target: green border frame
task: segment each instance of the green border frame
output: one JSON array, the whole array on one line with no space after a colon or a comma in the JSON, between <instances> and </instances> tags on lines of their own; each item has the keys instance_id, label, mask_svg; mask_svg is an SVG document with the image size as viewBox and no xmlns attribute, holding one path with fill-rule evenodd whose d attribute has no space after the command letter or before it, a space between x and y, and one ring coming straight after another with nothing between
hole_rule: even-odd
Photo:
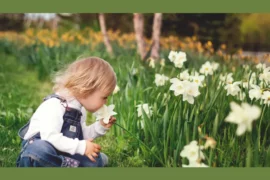
<instances>
[{"instance_id":1,"label":"green border frame","mask_svg":"<svg viewBox=\"0 0 270 180\"><path fill-rule=\"evenodd\" d=\"M42 1L34 0L7 0L1 3L0 12L5 13L33 12L69 12L86 13L91 12L96 13L100 12L109 13L127 13L134 12L149 13L153 12L174 13L178 12L179 13L207 13L245 13L256 12L263 13L269 12L269 0L258 0L254 1L240 0L192 0L185 1L177 0L167 0L165 1L153 0L96 0L98 1L82 0L71 1L65 0L40 0Z\"/></svg>"},{"instance_id":2,"label":"green border frame","mask_svg":"<svg viewBox=\"0 0 270 180\"><path fill-rule=\"evenodd\" d=\"M194 179L217 179L221 180L230 178L233 179L244 179L246 180L258 178L262 178L266 179L269 178L269 168L185 168L187 169L181 168L102 168L86 168L76 169L44 168L45 169L36 168L32 169L28 168L21 169L7 168L0 168L1 177L7 177L7 179L11 179L15 178L22 179L44 179L48 180L48 178L61 179L67 180L70 179L83 179L81 178L92 179L96 178L99 179L107 179L107 180L123 178L130 180L138 180L138 178L160 180L169 179L183 179L185 178L193 180Z\"/></svg>"}]
</instances>

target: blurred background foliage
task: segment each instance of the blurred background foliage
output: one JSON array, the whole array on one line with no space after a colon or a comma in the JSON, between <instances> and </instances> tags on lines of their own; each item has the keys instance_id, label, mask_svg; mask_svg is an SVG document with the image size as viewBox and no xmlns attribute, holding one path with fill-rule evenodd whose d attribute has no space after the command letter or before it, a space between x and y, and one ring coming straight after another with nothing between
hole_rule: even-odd
<instances>
[{"instance_id":1,"label":"blurred background foliage","mask_svg":"<svg viewBox=\"0 0 270 180\"><path fill-rule=\"evenodd\" d=\"M216 48L223 44L227 44L227 49L231 54L235 53L237 49L242 48L246 51L269 51L270 43L270 14L232 14L220 13L216 14L210 13L199 14L201 13L192 14L178 13L174 14L170 13L171 14L163 14L161 36L176 36L180 37L195 36L203 43L210 41L213 43L213 47ZM98 20L98 14L92 13L83 13L79 14L72 14L68 16L57 14L61 19L59 23L59 29L65 31L75 28L79 29L83 29L90 26L95 31L100 31L100 28ZM134 32L133 17L133 13L108 13L106 16L106 21L107 29L115 30L120 30L120 33L127 33ZM12 30L15 31L22 31L25 29L24 18L24 14L0 14L0 31ZM153 19L154 14L147 13L149 14L144 14L144 34L147 38L151 38Z\"/></svg>"}]
</instances>

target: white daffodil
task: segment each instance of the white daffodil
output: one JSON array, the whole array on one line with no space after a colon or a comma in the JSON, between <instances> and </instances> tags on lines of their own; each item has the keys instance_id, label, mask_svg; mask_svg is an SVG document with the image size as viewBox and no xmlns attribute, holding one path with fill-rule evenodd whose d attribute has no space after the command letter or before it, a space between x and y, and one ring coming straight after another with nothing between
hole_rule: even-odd
<instances>
[{"instance_id":1,"label":"white daffodil","mask_svg":"<svg viewBox=\"0 0 270 180\"><path fill-rule=\"evenodd\" d=\"M252 129L252 122L260 117L261 111L261 109L260 108L256 106L252 106L246 103L242 103L241 106L234 102L232 102L230 103L231 111L227 117L225 119L226 122L234 123L238 125L238 127L236 133L239 136L243 135L245 132L246 131L251 131Z\"/></svg>"},{"instance_id":2,"label":"white daffodil","mask_svg":"<svg viewBox=\"0 0 270 180\"><path fill-rule=\"evenodd\" d=\"M270 67L263 69L263 71L260 75L259 73L259 79L262 81L266 82L267 84L270 83Z\"/></svg>"},{"instance_id":3,"label":"white daffodil","mask_svg":"<svg viewBox=\"0 0 270 180\"><path fill-rule=\"evenodd\" d=\"M219 63L213 62L212 61L212 65L211 63L213 71L216 71L218 69L219 65Z\"/></svg>"},{"instance_id":4,"label":"white daffodil","mask_svg":"<svg viewBox=\"0 0 270 180\"><path fill-rule=\"evenodd\" d=\"M197 85L202 87L203 86L203 82L205 78L205 76L203 75L199 75L199 73L195 72L195 75L193 76L191 76L192 81L197 84L199 84Z\"/></svg>"},{"instance_id":5,"label":"white daffodil","mask_svg":"<svg viewBox=\"0 0 270 180\"><path fill-rule=\"evenodd\" d=\"M154 81L156 85L157 86L161 86L165 85L165 82L170 79L166 76L162 74L155 74L155 81Z\"/></svg>"},{"instance_id":6,"label":"white daffodil","mask_svg":"<svg viewBox=\"0 0 270 180\"><path fill-rule=\"evenodd\" d=\"M257 84L256 73L255 72L251 72L250 81L249 79L249 84Z\"/></svg>"},{"instance_id":7,"label":"white daffodil","mask_svg":"<svg viewBox=\"0 0 270 180\"><path fill-rule=\"evenodd\" d=\"M113 94L115 94L120 91L120 89L118 85L116 85L115 90L114 88Z\"/></svg>"},{"instance_id":8,"label":"white daffodil","mask_svg":"<svg viewBox=\"0 0 270 180\"><path fill-rule=\"evenodd\" d=\"M228 84L224 87L227 91L227 97L229 95L236 96L240 91L241 90L239 86L241 83L242 82L237 81L239 82L235 82L232 84Z\"/></svg>"},{"instance_id":9,"label":"white daffodil","mask_svg":"<svg viewBox=\"0 0 270 180\"><path fill-rule=\"evenodd\" d=\"M103 119L103 122L106 124L110 123L109 122L110 117L117 114L117 113L113 111L113 110L115 106L116 105L111 104L113 105L105 106L107 105L103 105L103 107L102 107L97 111L94 113L93 113L96 117L96 119L97 121Z\"/></svg>"},{"instance_id":10,"label":"white daffodil","mask_svg":"<svg viewBox=\"0 0 270 180\"><path fill-rule=\"evenodd\" d=\"M199 87L197 83L192 82L184 80L185 81L180 81L179 79L175 78L174 78L169 81L172 83L174 83L170 86L170 90L173 90L176 97L177 96L181 94L183 95L183 101L187 101L191 104L195 103L194 102L194 97L197 97L200 93L198 89L198 87Z\"/></svg>"},{"instance_id":11,"label":"white daffodil","mask_svg":"<svg viewBox=\"0 0 270 180\"><path fill-rule=\"evenodd\" d=\"M228 84L232 84L233 82L232 73L228 73L230 74L224 74L226 75L220 74L219 79L220 77L220 80L217 88L220 89L221 86Z\"/></svg>"},{"instance_id":12,"label":"white daffodil","mask_svg":"<svg viewBox=\"0 0 270 180\"><path fill-rule=\"evenodd\" d=\"M203 149L203 146L198 146L197 140L196 142L195 140L191 142L187 145L183 147L185 148L180 152L180 156L184 158L185 156L189 161L190 163L195 162L200 159L205 159L204 155L201 150Z\"/></svg>"},{"instance_id":13,"label":"white daffodil","mask_svg":"<svg viewBox=\"0 0 270 180\"><path fill-rule=\"evenodd\" d=\"M220 75L220 80L226 84L230 84L233 83L233 79L234 80L232 76L234 74L230 73L229 74L222 76L224 75Z\"/></svg>"},{"instance_id":14,"label":"white daffodil","mask_svg":"<svg viewBox=\"0 0 270 180\"><path fill-rule=\"evenodd\" d=\"M210 167L206 165L207 164L196 162L190 162L189 165L182 164L182 167L185 168L189 168L192 167L190 168L195 167Z\"/></svg>"},{"instance_id":15,"label":"white daffodil","mask_svg":"<svg viewBox=\"0 0 270 180\"><path fill-rule=\"evenodd\" d=\"M174 62L176 58L178 55L179 54L175 51L170 51L170 52L168 57L171 62Z\"/></svg>"},{"instance_id":16,"label":"white daffodil","mask_svg":"<svg viewBox=\"0 0 270 180\"><path fill-rule=\"evenodd\" d=\"M150 60L149 65L150 67L155 68L155 60L152 58L150 58L149 62Z\"/></svg>"},{"instance_id":17,"label":"white daffodil","mask_svg":"<svg viewBox=\"0 0 270 180\"><path fill-rule=\"evenodd\" d=\"M253 89L249 90L249 96L252 101L255 97L256 100L259 100L260 99L262 95L262 91L260 87L256 85L253 85L252 83L251 88Z\"/></svg>"},{"instance_id":18,"label":"white daffodil","mask_svg":"<svg viewBox=\"0 0 270 180\"><path fill-rule=\"evenodd\" d=\"M197 83L186 81L183 82L185 90L183 94L183 101L187 101L191 104L194 104L194 97L198 97L196 96L200 95L199 89L198 89L199 87Z\"/></svg>"},{"instance_id":19,"label":"white daffodil","mask_svg":"<svg viewBox=\"0 0 270 180\"><path fill-rule=\"evenodd\" d=\"M142 115L142 109L143 109L147 116L150 117L152 114L152 107L151 107L147 104L141 104L137 105L138 118L139 117L143 116Z\"/></svg>"},{"instance_id":20,"label":"white daffodil","mask_svg":"<svg viewBox=\"0 0 270 180\"><path fill-rule=\"evenodd\" d=\"M169 81L172 83L174 83L170 86L170 90L173 90L174 91L174 95L177 96L181 94L183 94L185 89L184 88L183 81L178 80L180 79L174 78Z\"/></svg>"},{"instance_id":21,"label":"white daffodil","mask_svg":"<svg viewBox=\"0 0 270 180\"><path fill-rule=\"evenodd\" d=\"M256 68L261 71L262 70L266 68L266 64L264 63L260 63L256 65Z\"/></svg>"},{"instance_id":22,"label":"white daffodil","mask_svg":"<svg viewBox=\"0 0 270 180\"><path fill-rule=\"evenodd\" d=\"M165 59L161 59L160 62L160 64L163 68L165 65Z\"/></svg>"},{"instance_id":23,"label":"white daffodil","mask_svg":"<svg viewBox=\"0 0 270 180\"><path fill-rule=\"evenodd\" d=\"M261 99L264 100L264 104L267 104L269 107L270 103L270 91L264 91L262 96Z\"/></svg>"},{"instance_id":24,"label":"white daffodil","mask_svg":"<svg viewBox=\"0 0 270 180\"><path fill-rule=\"evenodd\" d=\"M188 72L188 70L184 70L186 71L181 72L179 78L180 76L180 80L189 80L190 76Z\"/></svg>"},{"instance_id":25,"label":"white daffodil","mask_svg":"<svg viewBox=\"0 0 270 180\"><path fill-rule=\"evenodd\" d=\"M182 51L178 52L178 53L176 57L173 62L174 62L175 67L180 68L182 68L185 61L187 61L186 54L185 52L180 52Z\"/></svg>"},{"instance_id":26,"label":"white daffodil","mask_svg":"<svg viewBox=\"0 0 270 180\"><path fill-rule=\"evenodd\" d=\"M213 75L213 68L209 61L205 62L207 63L204 63L200 69L200 73L205 75L205 76L209 75Z\"/></svg>"}]
</instances>

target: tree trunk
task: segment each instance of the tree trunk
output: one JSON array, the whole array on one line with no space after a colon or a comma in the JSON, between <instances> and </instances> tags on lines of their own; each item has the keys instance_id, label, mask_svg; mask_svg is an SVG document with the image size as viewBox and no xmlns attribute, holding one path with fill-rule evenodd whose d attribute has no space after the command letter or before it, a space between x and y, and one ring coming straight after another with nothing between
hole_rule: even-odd
<instances>
[{"instance_id":1,"label":"tree trunk","mask_svg":"<svg viewBox=\"0 0 270 180\"><path fill-rule=\"evenodd\" d=\"M137 50L142 60L145 58L146 54L145 47L145 43L143 37L144 23L144 19L142 14L138 13L134 13L134 17L133 18L135 34L137 43Z\"/></svg>"},{"instance_id":2,"label":"tree trunk","mask_svg":"<svg viewBox=\"0 0 270 180\"><path fill-rule=\"evenodd\" d=\"M74 19L75 25L75 29L80 30L80 25L81 21L80 14L76 13L72 14L72 15Z\"/></svg>"},{"instance_id":3,"label":"tree trunk","mask_svg":"<svg viewBox=\"0 0 270 180\"><path fill-rule=\"evenodd\" d=\"M106 28L105 17L103 13L100 13L99 16L99 21L101 29L101 31L103 35L104 44L105 44L107 52L112 56L113 54L112 46L111 46L108 36Z\"/></svg>"},{"instance_id":4,"label":"tree trunk","mask_svg":"<svg viewBox=\"0 0 270 180\"><path fill-rule=\"evenodd\" d=\"M38 29L42 29L44 27L45 21L43 18L39 18L38 21L38 26L37 24Z\"/></svg>"},{"instance_id":5,"label":"tree trunk","mask_svg":"<svg viewBox=\"0 0 270 180\"><path fill-rule=\"evenodd\" d=\"M57 30L60 19L61 18L57 16L55 17L51 20L50 25L52 30Z\"/></svg>"},{"instance_id":6,"label":"tree trunk","mask_svg":"<svg viewBox=\"0 0 270 180\"><path fill-rule=\"evenodd\" d=\"M161 29L162 25L162 13L155 13L154 16L153 28L152 37L152 41L153 45L151 51L151 58L155 59L155 60L159 59L160 40Z\"/></svg>"}]
</instances>

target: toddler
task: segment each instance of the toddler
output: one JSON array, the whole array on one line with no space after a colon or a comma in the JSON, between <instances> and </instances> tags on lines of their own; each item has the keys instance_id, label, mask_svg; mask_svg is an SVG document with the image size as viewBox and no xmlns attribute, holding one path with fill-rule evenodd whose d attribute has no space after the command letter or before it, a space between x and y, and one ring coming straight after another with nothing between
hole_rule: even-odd
<instances>
[{"instance_id":1,"label":"toddler","mask_svg":"<svg viewBox=\"0 0 270 180\"><path fill-rule=\"evenodd\" d=\"M35 112L28 123L19 130L19 135L22 139L22 148L16 163L17 167L105 167L108 163L108 157L103 153L101 153L101 146L92 141L97 137L105 135L116 120L112 115L109 122L107 125L101 120L96 122L87 127L86 123L87 111L93 113L102 107L107 101L108 96L112 93L116 85L116 76L111 66L104 60L97 57L88 57L76 61L72 63L65 69L57 73L54 81L53 94L47 96Z\"/></svg>"}]
</instances>

